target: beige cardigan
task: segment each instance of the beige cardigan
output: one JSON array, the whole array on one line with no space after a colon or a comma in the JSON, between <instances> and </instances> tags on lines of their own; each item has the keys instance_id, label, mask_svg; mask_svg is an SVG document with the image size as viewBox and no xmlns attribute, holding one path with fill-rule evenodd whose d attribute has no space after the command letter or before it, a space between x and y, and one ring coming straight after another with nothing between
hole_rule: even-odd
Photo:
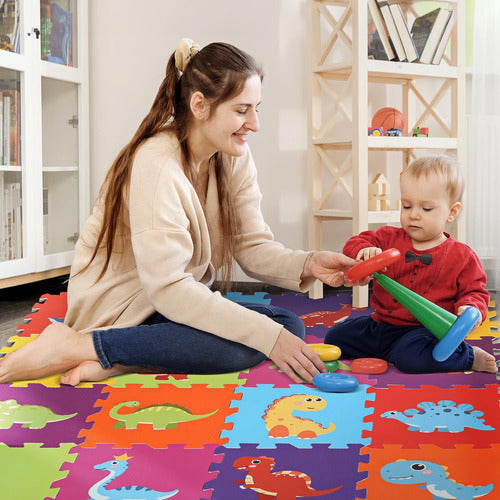
<instances>
[{"instance_id":1,"label":"beige cardigan","mask_svg":"<svg viewBox=\"0 0 500 500\"><path fill-rule=\"evenodd\" d=\"M127 210L129 219L121 221L109 267L103 278L96 282L105 258L104 246L100 249L92 265L83 273L73 276L88 263L94 248L103 213L102 200L97 201L76 245L68 291L68 308L65 323L81 332L101 329L138 325L155 311L172 320L247 345L269 355L282 327L270 319L223 297L209 288L216 275L211 260L213 248L221 243L218 225L219 203L214 169L209 172L205 215L195 190L183 171L178 140L170 133L161 133L145 142L138 150L133 165ZM299 280L308 252L288 250L273 239L273 235L263 219L260 206L261 196L257 182L257 173L249 148L242 157L232 159L232 169L238 209L242 220L241 246L235 259L248 275L270 284L297 291L304 291L312 285L313 279Z\"/></svg>"}]
</instances>

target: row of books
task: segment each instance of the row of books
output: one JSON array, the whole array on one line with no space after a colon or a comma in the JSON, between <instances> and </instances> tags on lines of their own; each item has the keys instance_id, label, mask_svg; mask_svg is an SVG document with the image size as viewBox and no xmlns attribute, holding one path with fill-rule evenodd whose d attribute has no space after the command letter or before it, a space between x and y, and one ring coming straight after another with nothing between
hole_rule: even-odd
<instances>
[{"instance_id":1,"label":"row of books","mask_svg":"<svg viewBox=\"0 0 500 500\"><path fill-rule=\"evenodd\" d=\"M455 21L455 14L451 5L447 8L439 7L424 14L414 19L410 28L408 25L404 13L399 3L382 0L368 0L368 17L369 21L368 32L368 54L370 58L382 60L391 60L411 62L419 62L427 64L439 64L443 58Z\"/></svg>"},{"instance_id":2,"label":"row of books","mask_svg":"<svg viewBox=\"0 0 500 500\"><path fill-rule=\"evenodd\" d=\"M23 244L22 235L22 201L21 186L20 182L7 182L5 179L5 173L0 170L0 261L12 260L22 258L22 248Z\"/></svg>"},{"instance_id":3,"label":"row of books","mask_svg":"<svg viewBox=\"0 0 500 500\"><path fill-rule=\"evenodd\" d=\"M16 79L4 80L0 80L0 165L15 166L21 165L21 140L20 127L21 123L20 112L20 81Z\"/></svg>"}]
</instances>

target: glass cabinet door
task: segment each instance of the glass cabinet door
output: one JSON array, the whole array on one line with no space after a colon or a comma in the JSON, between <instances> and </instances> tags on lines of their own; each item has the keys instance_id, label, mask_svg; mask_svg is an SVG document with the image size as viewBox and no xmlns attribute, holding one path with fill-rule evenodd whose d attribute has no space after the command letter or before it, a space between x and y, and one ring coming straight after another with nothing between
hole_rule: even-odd
<instances>
[{"instance_id":1,"label":"glass cabinet door","mask_svg":"<svg viewBox=\"0 0 500 500\"><path fill-rule=\"evenodd\" d=\"M6 261L19 259L23 258L23 186L21 148L21 72L4 68L0 68L0 261Z\"/></svg>"},{"instance_id":2,"label":"glass cabinet door","mask_svg":"<svg viewBox=\"0 0 500 500\"><path fill-rule=\"evenodd\" d=\"M77 46L77 4L76 0L40 0L41 59L49 62L72 67L78 67L77 55L78 53Z\"/></svg>"},{"instance_id":3,"label":"glass cabinet door","mask_svg":"<svg viewBox=\"0 0 500 500\"><path fill-rule=\"evenodd\" d=\"M42 78L42 157L43 187L43 236L44 254L50 254L71 251L78 237L79 229L79 168L78 123L78 85L50 78Z\"/></svg>"}]
</instances>

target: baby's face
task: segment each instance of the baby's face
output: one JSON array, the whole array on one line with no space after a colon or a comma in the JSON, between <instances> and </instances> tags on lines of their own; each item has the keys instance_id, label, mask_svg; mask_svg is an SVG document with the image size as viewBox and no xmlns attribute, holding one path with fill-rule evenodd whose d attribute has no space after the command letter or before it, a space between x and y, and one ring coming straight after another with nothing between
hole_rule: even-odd
<instances>
[{"instance_id":1,"label":"baby's face","mask_svg":"<svg viewBox=\"0 0 500 500\"><path fill-rule=\"evenodd\" d=\"M424 249L431 248L443 242L445 238L443 232L447 223L453 221L459 213L461 206L459 202L451 204L447 193L444 179L437 175L424 176L417 178L403 174L401 178L401 206L400 221L403 228L410 237L416 249Z\"/></svg>"}]
</instances>

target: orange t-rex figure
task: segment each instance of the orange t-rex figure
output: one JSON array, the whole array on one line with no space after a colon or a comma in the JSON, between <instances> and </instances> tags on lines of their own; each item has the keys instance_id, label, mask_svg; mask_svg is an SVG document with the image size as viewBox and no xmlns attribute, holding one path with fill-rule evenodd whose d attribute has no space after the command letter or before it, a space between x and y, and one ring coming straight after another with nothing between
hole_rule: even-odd
<instances>
[{"instance_id":1,"label":"orange t-rex figure","mask_svg":"<svg viewBox=\"0 0 500 500\"><path fill-rule=\"evenodd\" d=\"M333 492L343 487L341 486L326 490L317 491L310 487L311 479L307 474L296 471L285 471L271 472L275 465L275 459L271 457L261 456L257 457L249 456L243 456L234 461L233 468L248 471L244 480L238 480L234 482L244 489L250 489L258 493L257 500L267 500L271 499L280 500L296 500L297 497L315 497L325 495Z\"/></svg>"}]
</instances>

